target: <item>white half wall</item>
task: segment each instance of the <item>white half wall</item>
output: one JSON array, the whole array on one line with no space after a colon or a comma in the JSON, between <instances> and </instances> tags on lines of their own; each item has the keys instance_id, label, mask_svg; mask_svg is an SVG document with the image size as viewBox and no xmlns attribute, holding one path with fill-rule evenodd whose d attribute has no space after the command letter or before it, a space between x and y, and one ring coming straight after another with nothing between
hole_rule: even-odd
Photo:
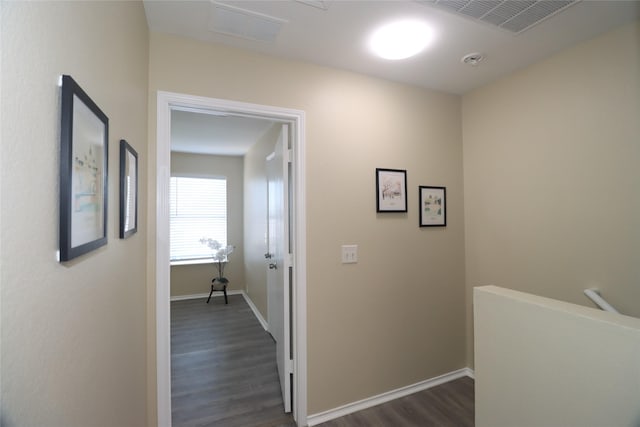
<instances>
[{"instance_id":1,"label":"white half wall","mask_svg":"<svg viewBox=\"0 0 640 427\"><path fill-rule=\"evenodd\" d=\"M492 286L474 288L476 427L513 427L566 426L597 427L636 426L640 424L640 319L607 312Z\"/></svg>"}]
</instances>

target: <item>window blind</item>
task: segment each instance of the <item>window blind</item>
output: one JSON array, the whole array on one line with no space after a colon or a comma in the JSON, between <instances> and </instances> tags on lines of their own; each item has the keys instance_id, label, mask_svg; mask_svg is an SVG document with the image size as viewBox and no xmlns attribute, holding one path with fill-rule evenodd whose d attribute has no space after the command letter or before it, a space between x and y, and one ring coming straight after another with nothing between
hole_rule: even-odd
<instances>
[{"instance_id":1,"label":"window blind","mask_svg":"<svg viewBox=\"0 0 640 427\"><path fill-rule=\"evenodd\" d=\"M219 241L223 247L227 245L227 201L226 178L206 178L170 177L170 257L171 261L206 259L212 257L212 252L207 245L200 243L201 238L211 238Z\"/></svg>"}]
</instances>

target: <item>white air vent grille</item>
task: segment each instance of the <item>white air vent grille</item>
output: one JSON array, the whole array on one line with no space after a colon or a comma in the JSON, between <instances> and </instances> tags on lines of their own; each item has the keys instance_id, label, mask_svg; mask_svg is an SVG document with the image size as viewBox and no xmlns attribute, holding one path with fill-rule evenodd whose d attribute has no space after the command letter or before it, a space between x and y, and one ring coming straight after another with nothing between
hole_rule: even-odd
<instances>
[{"instance_id":1,"label":"white air vent grille","mask_svg":"<svg viewBox=\"0 0 640 427\"><path fill-rule=\"evenodd\" d=\"M419 3L432 6L481 21L501 28L517 34L523 32L547 18L559 12L581 0L543 0L539 1L533 0L415 0Z\"/></svg>"},{"instance_id":2,"label":"white air vent grille","mask_svg":"<svg viewBox=\"0 0 640 427\"><path fill-rule=\"evenodd\" d=\"M296 1L302 4L303 4L314 7L321 10L327 11L329 9L330 1L332 0L294 0Z\"/></svg>"},{"instance_id":3,"label":"white air vent grille","mask_svg":"<svg viewBox=\"0 0 640 427\"><path fill-rule=\"evenodd\" d=\"M259 13L216 2L211 2L211 7L210 18L208 27L210 31L257 41L268 42L275 42L275 41L283 26L288 21Z\"/></svg>"}]
</instances>

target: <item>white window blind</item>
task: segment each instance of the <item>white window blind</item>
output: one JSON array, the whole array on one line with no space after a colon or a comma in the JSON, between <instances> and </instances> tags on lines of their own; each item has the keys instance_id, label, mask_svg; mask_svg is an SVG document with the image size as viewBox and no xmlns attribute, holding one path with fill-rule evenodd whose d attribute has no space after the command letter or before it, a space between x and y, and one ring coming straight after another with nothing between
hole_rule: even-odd
<instances>
[{"instance_id":1,"label":"white window blind","mask_svg":"<svg viewBox=\"0 0 640 427\"><path fill-rule=\"evenodd\" d=\"M202 237L211 238L219 241L223 246L227 246L227 215L226 178L204 178L170 177L170 261L181 261L212 258L212 250L206 245L199 242Z\"/></svg>"}]
</instances>

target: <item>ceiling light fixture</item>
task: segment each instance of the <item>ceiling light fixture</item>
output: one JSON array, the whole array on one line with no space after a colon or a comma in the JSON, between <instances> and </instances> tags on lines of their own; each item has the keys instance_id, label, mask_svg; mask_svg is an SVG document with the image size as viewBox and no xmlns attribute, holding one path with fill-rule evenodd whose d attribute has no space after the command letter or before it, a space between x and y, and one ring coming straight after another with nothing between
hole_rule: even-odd
<instances>
[{"instance_id":1,"label":"ceiling light fixture","mask_svg":"<svg viewBox=\"0 0 640 427\"><path fill-rule=\"evenodd\" d=\"M426 48L431 42L433 38L433 30L423 22L412 20L404 20L385 25L374 32L369 41L369 47L375 54L385 59L394 60L404 59L416 55Z\"/></svg>"}]
</instances>

